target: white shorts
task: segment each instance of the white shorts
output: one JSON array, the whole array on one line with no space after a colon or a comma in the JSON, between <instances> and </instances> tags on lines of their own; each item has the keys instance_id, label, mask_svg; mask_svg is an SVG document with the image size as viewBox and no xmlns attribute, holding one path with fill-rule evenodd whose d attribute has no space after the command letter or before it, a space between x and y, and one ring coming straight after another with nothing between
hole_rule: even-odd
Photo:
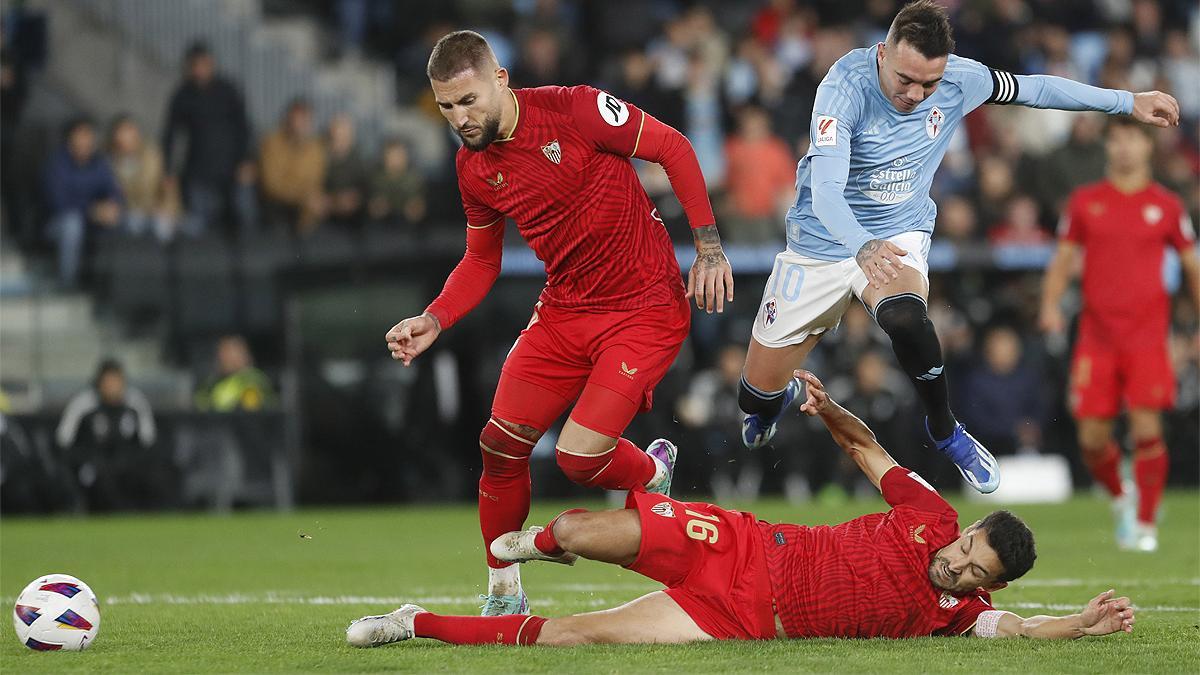
<instances>
[{"instance_id":1,"label":"white shorts","mask_svg":"<svg viewBox=\"0 0 1200 675\"><path fill-rule=\"evenodd\" d=\"M832 261L813 259L785 250L777 255L772 273L768 279L752 331L753 339L767 347L781 347L798 344L808 337L837 327L853 296L861 297L869 282L854 258ZM913 231L887 238L908 252L900 259L904 265L915 268L927 279L930 236L927 232Z\"/></svg>"}]
</instances>

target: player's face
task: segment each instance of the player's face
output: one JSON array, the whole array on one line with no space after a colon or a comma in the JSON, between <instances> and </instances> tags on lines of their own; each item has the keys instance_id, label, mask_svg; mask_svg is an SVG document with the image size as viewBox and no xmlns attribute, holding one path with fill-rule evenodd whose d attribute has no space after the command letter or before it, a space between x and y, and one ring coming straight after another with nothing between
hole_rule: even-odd
<instances>
[{"instance_id":1,"label":"player's face","mask_svg":"<svg viewBox=\"0 0 1200 675\"><path fill-rule=\"evenodd\" d=\"M910 113L926 98L933 94L942 79L948 57L927 58L905 41L901 41L894 45L883 43L879 45L877 60L880 83L882 92L900 113Z\"/></svg>"},{"instance_id":2,"label":"player's face","mask_svg":"<svg viewBox=\"0 0 1200 675\"><path fill-rule=\"evenodd\" d=\"M928 569L928 576L932 584L939 589L956 593L966 593L981 588L988 590L994 589L1000 586L996 581L1002 572L1003 567L996 553L988 543L985 531L977 530L968 530L957 540L937 552Z\"/></svg>"},{"instance_id":3,"label":"player's face","mask_svg":"<svg viewBox=\"0 0 1200 675\"><path fill-rule=\"evenodd\" d=\"M1115 126L1107 132L1106 149L1107 158L1110 168L1119 173L1125 173L1144 169L1148 170L1153 150L1153 145L1149 136L1138 129L1128 126Z\"/></svg>"},{"instance_id":4,"label":"player's face","mask_svg":"<svg viewBox=\"0 0 1200 675\"><path fill-rule=\"evenodd\" d=\"M493 74L480 75L473 69L464 72L447 81L430 80L439 109L469 150L482 151L498 137L501 118L502 95L506 95L508 79L507 70L498 67Z\"/></svg>"}]
</instances>

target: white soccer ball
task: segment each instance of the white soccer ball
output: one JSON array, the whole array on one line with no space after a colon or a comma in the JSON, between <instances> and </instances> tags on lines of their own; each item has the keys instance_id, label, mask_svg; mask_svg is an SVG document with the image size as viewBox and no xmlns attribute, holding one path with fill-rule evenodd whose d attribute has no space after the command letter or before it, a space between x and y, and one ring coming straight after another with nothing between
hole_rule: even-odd
<instances>
[{"instance_id":1,"label":"white soccer ball","mask_svg":"<svg viewBox=\"0 0 1200 675\"><path fill-rule=\"evenodd\" d=\"M77 651L88 648L96 638L100 625L100 611L96 596L87 584L72 576L64 574L51 574L34 579L19 595L14 606L13 619L17 636L20 642L29 648L42 651L65 650Z\"/></svg>"}]
</instances>

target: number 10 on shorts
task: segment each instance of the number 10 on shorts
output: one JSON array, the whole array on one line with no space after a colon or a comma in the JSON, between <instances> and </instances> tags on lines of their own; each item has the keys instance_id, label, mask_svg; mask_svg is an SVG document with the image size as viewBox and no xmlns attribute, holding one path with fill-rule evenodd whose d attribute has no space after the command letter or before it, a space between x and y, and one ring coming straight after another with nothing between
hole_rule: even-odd
<instances>
[{"instance_id":1,"label":"number 10 on shorts","mask_svg":"<svg viewBox=\"0 0 1200 675\"><path fill-rule=\"evenodd\" d=\"M799 297L805 273L804 269L800 264L786 262L777 256L770 280L769 296L781 296L785 302L794 303Z\"/></svg>"},{"instance_id":2,"label":"number 10 on shorts","mask_svg":"<svg viewBox=\"0 0 1200 675\"><path fill-rule=\"evenodd\" d=\"M687 532L689 537L697 540L706 541L712 545L718 541L719 534L716 522L719 520L717 515L709 515L698 513L689 509L685 509L685 514L694 517L686 523Z\"/></svg>"}]
</instances>

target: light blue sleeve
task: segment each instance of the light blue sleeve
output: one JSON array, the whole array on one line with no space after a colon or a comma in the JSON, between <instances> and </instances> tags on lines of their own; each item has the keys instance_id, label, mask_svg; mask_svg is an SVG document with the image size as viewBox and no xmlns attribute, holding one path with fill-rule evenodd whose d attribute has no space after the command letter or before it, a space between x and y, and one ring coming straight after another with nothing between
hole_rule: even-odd
<instances>
[{"instance_id":1,"label":"light blue sleeve","mask_svg":"<svg viewBox=\"0 0 1200 675\"><path fill-rule=\"evenodd\" d=\"M1034 108L1048 108L1071 111L1098 111L1110 114L1130 114L1133 110L1133 94L1127 91L1099 88L1061 77L1045 75L1017 75L1009 77L1014 78L1017 86L1012 102Z\"/></svg>"},{"instance_id":2,"label":"light blue sleeve","mask_svg":"<svg viewBox=\"0 0 1200 675\"><path fill-rule=\"evenodd\" d=\"M812 211L829 233L854 254L866 243L873 238L858 222L844 196L850 165L851 146L850 139L864 114L865 104L862 88L844 80L836 64L818 88L810 128L810 145L808 156L811 166Z\"/></svg>"}]
</instances>

